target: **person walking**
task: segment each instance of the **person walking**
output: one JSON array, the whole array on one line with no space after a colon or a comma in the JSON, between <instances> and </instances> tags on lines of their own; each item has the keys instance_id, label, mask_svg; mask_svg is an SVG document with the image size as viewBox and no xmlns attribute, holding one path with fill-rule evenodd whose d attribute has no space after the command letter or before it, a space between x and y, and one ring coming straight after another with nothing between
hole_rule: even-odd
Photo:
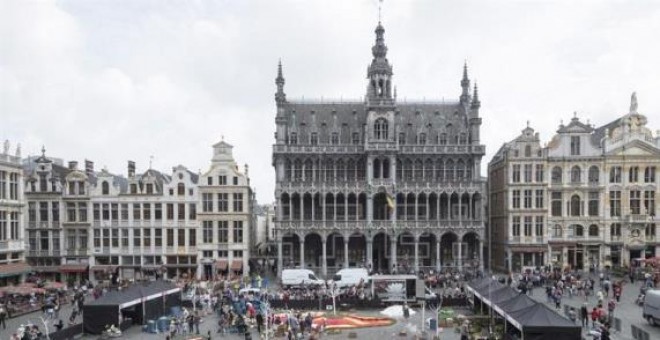
<instances>
[{"instance_id":1,"label":"person walking","mask_svg":"<svg viewBox=\"0 0 660 340\"><path fill-rule=\"evenodd\" d=\"M3 329L6 329L6 321L8 313L8 311L5 305L4 304L0 304L0 324L2 325Z\"/></svg>"},{"instance_id":2,"label":"person walking","mask_svg":"<svg viewBox=\"0 0 660 340\"><path fill-rule=\"evenodd\" d=\"M581 308L580 311L580 315L582 323L582 327L588 327L589 312L588 311L587 303L584 303Z\"/></svg>"},{"instance_id":3,"label":"person walking","mask_svg":"<svg viewBox=\"0 0 660 340\"><path fill-rule=\"evenodd\" d=\"M259 311L256 316L257 329L259 334L261 334L261 331L262 325L264 321L263 315L262 315L261 311Z\"/></svg>"}]
</instances>

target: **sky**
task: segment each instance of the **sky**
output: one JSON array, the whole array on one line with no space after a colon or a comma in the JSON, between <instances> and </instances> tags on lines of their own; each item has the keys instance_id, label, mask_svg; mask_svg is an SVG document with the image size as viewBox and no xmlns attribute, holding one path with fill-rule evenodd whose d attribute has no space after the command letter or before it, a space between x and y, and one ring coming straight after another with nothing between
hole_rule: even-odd
<instances>
[{"instance_id":1,"label":"sky","mask_svg":"<svg viewBox=\"0 0 660 340\"><path fill-rule=\"evenodd\" d=\"M0 139L22 144L23 156L37 155L44 145L48 155L81 162L90 158L98 168L125 175L127 160L135 160L139 172L146 170L153 155L153 168L167 172L180 163L195 172L209 169L213 144L223 139L233 145L236 162L250 165L250 178L260 203L271 203L274 198L274 171L271 165L275 126L274 80L279 58L283 64L287 98L327 99L332 98L360 99L366 92L366 69L371 59L379 0L280 1L247 1L41 0L1 0L0 5ZM567 122L575 115L599 127L628 112L631 93L637 91L640 112L648 117L651 130L660 129L660 53L660 2L649 0L632 1L440 0L418 1L384 0L381 16L399 100L458 100L463 62L467 61L471 80L478 82L483 122L481 135L487 151L481 173L501 144L518 136L527 123L541 134L542 143L550 140L561 121Z\"/></svg>"}]
</instances>

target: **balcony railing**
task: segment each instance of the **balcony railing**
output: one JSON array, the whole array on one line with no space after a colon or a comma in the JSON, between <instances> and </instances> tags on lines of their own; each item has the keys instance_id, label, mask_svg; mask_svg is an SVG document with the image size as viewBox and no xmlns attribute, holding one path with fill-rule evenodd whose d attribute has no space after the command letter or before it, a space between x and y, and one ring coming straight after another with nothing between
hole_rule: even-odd
<instances>
[{"instance_id":1,"label":"balcony railing","mask_svg":"<svg viewBox=\"0 0 660 340\"><path fill-rule=\"evenodd\" d=\"M28 252L28 256L39 256L44 257L49 256L56 257L61 256L61 252L58 250L29 250Z\"/></svg>"},{"instance_id":2,"label":"balcony railing","mask_svg":"<svg viewBox=\"0 0 660 340\"><path fill-rule=\"evenodd\" d=\"M386 220L376 220L371 222L371 229L391 228L402 229L408 229L412 230L425 228L426 229L461 228L470 229L478 229L483 227L483 221L479 220L439 220L428 221L422 220L417 221L413 220L396 221ZM284 221L276 222L277 227L281 229L298 229L310 230L326 228L327 229L340 229L345 230L368 229L367 221L337 221L329 220L325 221Z\"/></svg>"},{"instance_id":3,"label":"balcony railing","mask_svg":"<svg viewBox=\"0 0 660 340\"><path fill-rule=\"evenodd\" d=\"M22 241L24 240L21 239L17 240L6 240L0 241L0 250L22 250L24 246Z\"/></svg>"}]
</instances>

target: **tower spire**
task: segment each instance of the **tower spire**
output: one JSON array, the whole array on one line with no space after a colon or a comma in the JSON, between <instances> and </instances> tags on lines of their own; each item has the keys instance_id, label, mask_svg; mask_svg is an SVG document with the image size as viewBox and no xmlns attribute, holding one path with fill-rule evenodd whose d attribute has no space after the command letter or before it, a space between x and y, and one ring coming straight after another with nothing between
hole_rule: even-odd
<instances>
[{"instance_id":1,"label":"tower spire","mask_svg":"<svg viewBox=\"0 0 660 340\"><path fill-rule=\"evenodd\" d=\"M277 104L281 104L285 102L286 100L286 96L284 92L284 88L285 80L283 76L281 58L278 62L278 67L277 76L275 80L276 85L277 87L277 91L275 95L275 99Z\"/></svg>"},{"instance_id":2,"label":"tower spire","mask_svg":"<svg viewBox=\"0 0 660 340\"><path fill-rule=\"evenodd\" d=\"M469 89L470 85L470 81L468 77L468 70L467 61L465 61L463 69L463 77L461 81L461 85L462 91L460 98L460 102L463 104L467 104L469 102L470 98Z\"/></svg>"},{"instance_id":3,"label":"tower spire","mask_svg":"<svg viewBox=\"0 0 660 340\"><path fill-rule=\"evenodd\" d=\"M474 109L479 109L480 107L480 101L478 95L478 88L476 80L475 82L472 100L471 104L471 108Z\"/></svg>"},{"instance_id":4,"label":"tower spire","mask_svg":"<svg viewBox=\"0 0 660 340\"><path fill-rule=\"evenodd\" d=\"M368 68L367 77L369 80L367 95L368 101L375 102L391 101L392 97L392 85L391 78L393 73L392 71L392 67L386 57L388 49L384 41L384 33L385 31L380 20L375 30L376 39L372 49L373 58L371 63Z\"/></svg>"}]
</instances>

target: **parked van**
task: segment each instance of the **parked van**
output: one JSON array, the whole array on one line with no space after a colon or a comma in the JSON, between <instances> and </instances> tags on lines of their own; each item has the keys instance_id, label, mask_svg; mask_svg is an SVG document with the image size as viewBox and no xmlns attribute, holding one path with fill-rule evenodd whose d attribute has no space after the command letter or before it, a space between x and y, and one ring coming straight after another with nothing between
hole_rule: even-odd
<instances>
[{"instance_id":1,"label":"parked van","mask_svg":"<svg viewBox=\"0 0 660 340\"><path fill-rule=\"evenodd\" d=\"M298 285L313 285L311 286L321 285L325 283L325 281L318 278L312 270L306 269L284 269L282 271L281 282L282 286L287 287Z\"/></svg>"},{"instance_id":2,"label":"parked van","mask_svg":"<svg viewBox=\"0 0 660 340\"><path fill-rule=\"evenodd\" d=\"M651 325L656 325L660 324L660 290L654 290L648 289L644 298L643 313L643 318L647 320Z\"/></svg>"},{"instance_id":3,"label":"parked van","mask_svg":"<svg viewBox=\"0 0 660 340\"><path fill-rule=\"evenodd\" d=\"M350 287L358 284L362 281L365 285L369 283L370 278L367 269L363 268L347 268L339 270L333 277L333 281L337 284L337 287L341 288Z\"/></svg>"}]
</instances>

